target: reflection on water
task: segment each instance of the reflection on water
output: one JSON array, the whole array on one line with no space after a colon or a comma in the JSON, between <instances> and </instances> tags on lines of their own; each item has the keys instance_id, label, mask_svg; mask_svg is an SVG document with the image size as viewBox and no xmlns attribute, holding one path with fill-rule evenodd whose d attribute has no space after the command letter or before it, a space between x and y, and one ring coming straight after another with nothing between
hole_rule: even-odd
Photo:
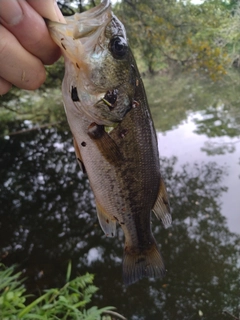
<instances>
[{"instance_id":1,"label":"reflection on water","mask_svg":"<svg viewBox=\"0 0 240 320\"><path fill-rule=\"evenodd\" d=\"M209 320L230 319L221 313L225 308L237 316L239 311L240 281L239 253L240 249L240 236L229 230L223 211L222 199L227 192L228 185L229 165L208 156L205 151L200 150L203 145L186 144L188 139L193 142L190 134L185 136L185 143L181 146L179 139L184 137L171 135L174 131L169 132L165 135L159 134L160 151L164 157L160 160L169 191L173 217L173 226L166 230L153 216L153 232L160 246L167 268L167 276L162 280L145 279L127 288L122 286L121 267L123 244L123 235L119 227L117 237L109 239L104 236L97 220L92 194L86 176L80 172L76 162L70 134L62 129L52 128L14 136L9 139L0 139L0 164L1 187L0 194L0 227L1 261L7 265L18 263L26 271L28 291L37 293L39 289L61 285L64 281L68 261L72 259L73 277L87 271L95 274L95 283L100 289L93 302L100 307L104 305L113 305L129 319L178 320L204 319ZM15 123L12 129L18 130L21 124ZM177 157L168 150L170 143Z\"/></svg>"},{"instance_id":2,"label":"reflection on water","mask_svg":"<svg viewBox=\"0 0 240 320\"><path fill-rule=\"evenodd\" d=\"M221 212L227 219L230 230L240 234L240 200L239 196L240 180L240 168L239 164L240 146L240 138L238 137L233 138L228 136L218 137L209 137L205 134L197 135L197 126L194 120L199 117L197 112L188 116L184 124L180 125L176 129L163 133L158 132L158 139L160 154L163 156L168 158L172 156L173 152L178 159L177 168L179 169L186 163L190 164L199 163L207 163L212 161L217 162L217 165L224 166L227 174L223 176L223 183L228 190L222 194L219 201L222 203Z\"/></svg>"}]
</instances>

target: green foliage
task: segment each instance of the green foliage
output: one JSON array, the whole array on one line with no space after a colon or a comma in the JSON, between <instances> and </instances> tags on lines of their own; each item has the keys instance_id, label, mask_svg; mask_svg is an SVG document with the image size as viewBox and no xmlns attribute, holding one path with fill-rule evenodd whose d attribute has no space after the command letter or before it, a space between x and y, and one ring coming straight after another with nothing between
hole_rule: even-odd
<instances>
[{"instance_id":1,"label":"green foliage","mask_svg":"<svg viewBox=\"0 0 240 320\"><path fill-rule=\"evenodd\" d=\"M115 11L125 25L127 29L130 42L145 62L150 72L152 72L160 67L165 68L175 68L196 69L210 76L211 79L216 80L226 73L232 61L229 50L229 43L234 39L233 31L237 29L232 27L234 19L230 11L223 6L220 1L207 1L200 5L195 5L188 1L176 1L178 2L164 0L158 1L136 0L124 0L115 7Z\"/></svg>"},{"instance_id":2,"label":"green foliage","mask_svg":"<svg viewBox=\"0 0 240 320\"><path fill-rule=\"evenodd\" d=\"M50 66L46 66L47 77L45 83L41 86L40 90L42 91L46 89L47 88L52 88L61 87L62 80L64 76L64 60L62 56L59 60L52 65Z\"/></svg>"},{"instance_id":3,"label":"green foliage","mask_svg":"<svg viewBox=\"0 0 240 320\"><path fill-rule=\"evenodd\" d=\"M17 319L17 312L25 307L26 298L25 293L26 291L23 285L23 280L19 280L20 273L13 274L14 267L9 268L5 268L1 263L0 266L0 300L1 320L10 320Z\"/></svg>"},{"instance_id":4,"label":"green foliage","mask_svg":"<svg viewBox=\"0 0 240 320\"><path fill-rule=\"evenodd\" d=\"M62 101L61 90L60 92L60 85L59 88L45 88L44 90L40 89L33 92L21 90L14 88L7 94L1 97L0 98L0 130L3 136L13 134L12 129L10 124L15 122L22 121L24 125L23 127L27 126L29 131L36 127L40 128L41 127L61 124L66 121Z\"/></svg>"},{"instance_id":5,"label":"green foliage","mask_svg":"<svg viewBox=\"0 0 240 320\"><path fill-rule=\"evenodd\" d=\"M203 134L209 137L222 137L226 136L233 137L238 137L240 132L240 117L239 108L240 98L239 94L240 88L239 74L236 72L231 72L220 80L216 82L193 72L191 73L182 73L172 76L167 74L144 78L144 82L155 125L157 129L165 132L183 123L191 112L195 113L193 120L196 125L195 133L199 134Z\"/></svg>"},{"instance_id":6,"label":"green foliage","mask_svg":"<svg viewBox=\"0 0 240 320\"><path fill-rule=\"evenodd\" d=\"M1 320L29 319L54 320L58 319L65 320L69 319L86 320L98 320L102 319L102 314L106 313L114 307L105 307L100 309L95 306L93 306L86 310L86 305L90 302L93 295L98 289L93 283L94 275L87 273L72 280L70 280L71 270L71 263L69 263L66 280L66 284L60 289L55 288L46 290L45 294L42 295L34 300L30 304L26 304L27 297L25 288L23 284L24 279L20 280L21 272L14 274L15 267L6 268L1 263L0 268L0 300Z\"/></svg>"}]
</instances>

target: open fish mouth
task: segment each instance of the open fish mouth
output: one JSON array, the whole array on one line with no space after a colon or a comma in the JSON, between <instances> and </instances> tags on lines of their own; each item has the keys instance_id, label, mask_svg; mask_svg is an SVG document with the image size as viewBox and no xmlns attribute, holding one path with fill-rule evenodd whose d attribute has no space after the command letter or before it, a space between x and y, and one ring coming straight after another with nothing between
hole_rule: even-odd
<instances>
[{"instance_id":1,"label":"open fish mouth","mask_svg":"<svg viewBox=\"0 0 240 320\"><path fill-rule=\"evenodd\" d=\"M50 21L47 22L50 33L53 39L63 50L64 55L66 55L71 61L76 60L77 64L80 56L83 62L85 58L94 51L94 55L100 55L102 51L101 47L101 43L103 43L105 38L103 34L107 24L111 21L112 17L111 5L109 0L104 0L97 6L89 10L82 13L77 13L72 16L65 18L66 24Z\"/></svg>"},{"instance_id":2,"label":"open fish mouth","mask_svg":"<svg viewBox=\"0 0 240 320\"><path fill-rule=\"evenodd\" d=\"M51 36L61 49L65 59L65 65L69 65L68 71L68 75L64 77L69 79L68 90L74 89L74 97L75 107L84 112L90 120L100 125L105 125L110 126L122 121L126 113L130 110L133 99L134 89L129 83L134 76L134 71L129 62L129 51L125 29L123 25L112 12L109 0L104 0L97 6L85 12L76 14L66 18L66 24L48 21L48 25Z\"/></svg>"}]
</instances>

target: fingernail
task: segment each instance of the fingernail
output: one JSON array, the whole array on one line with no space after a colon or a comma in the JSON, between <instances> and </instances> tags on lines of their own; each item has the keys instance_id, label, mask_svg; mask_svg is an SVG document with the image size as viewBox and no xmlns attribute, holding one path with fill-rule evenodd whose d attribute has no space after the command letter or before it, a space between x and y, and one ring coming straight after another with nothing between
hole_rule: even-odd
<instances>
[{"instance_id":1,"label":"fingernail","mask_svg":"<svg viewBox=\"0 0 240 320\"><path fill-rule=\"evenodd\" d=\"M0 0L0 19L4 21L6 24L10 25L14 25L18 24L21 20L23 16L23 13L21 8L17 0Z\"/></svg>"},{"instance_id":2,"label":"fingernail","mask_svg":"<svg viewBox=\"0 0 240 320\"><path fill-rule=\"evenodd\" d=\"M58 6L56 1L54 1L54 5L55 11L59 21L60 22L66 23L66 22Z\"/></svg>"}]
</instances>

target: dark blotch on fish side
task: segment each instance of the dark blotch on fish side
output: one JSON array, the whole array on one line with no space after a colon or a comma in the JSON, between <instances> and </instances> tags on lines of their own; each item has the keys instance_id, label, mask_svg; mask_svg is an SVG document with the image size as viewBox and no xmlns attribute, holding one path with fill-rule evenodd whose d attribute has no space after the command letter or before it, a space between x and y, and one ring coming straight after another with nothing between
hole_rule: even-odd
<instances>
[{"instance_id":1,"label":"dark blotch on fish side","mask_svg":"<svg viewBox=\"0 0 240 320\"><path fill-rule=\"evenodd\" d=\"M78 96L77 89L76 87L72 87L71 93L71 97L72 101L76 102L74 101L80 101Z\"/></svg>"},{"instance_id":2,"label":"dark blotch on fish side","mask_svg":"<svg viewBox=\"0 0 240 320\"><path fill-rule=\"evenodd\" d=\"M86 143L86 142L83 141L81 144L84 148L87 144Z\"/></svg>"},{"instance_id":3,"label":"dark blotch on fish side","mask_svg":"<svg viewBox=\"0 0 240 320\"><path fill-rule=\"evenodd\" d=\"M102 125L97 125L96 123L92 123L88 128L88 134L92 140L93 139L96 140L96 139L100 139L105 133L104 126Z\"/></svg>"}]
</instances>

